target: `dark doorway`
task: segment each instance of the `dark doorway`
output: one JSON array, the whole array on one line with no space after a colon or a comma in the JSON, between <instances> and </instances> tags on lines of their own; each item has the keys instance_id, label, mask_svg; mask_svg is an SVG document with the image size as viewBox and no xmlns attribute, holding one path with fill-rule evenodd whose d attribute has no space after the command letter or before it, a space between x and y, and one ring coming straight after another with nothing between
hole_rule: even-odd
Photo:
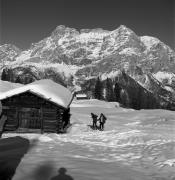
<instances>
[{"instance_id":1,"label":"dark doorway","mask_svg":"<svg viewBox=\"0 0 175 180\"><path fill-rule=\"evenodd\" d=\"M41 129L41 122L40 113L39 109L33 108L22 108L18 113L18 118L19 122L18 131L28 131L32 129L34 130L35 129Z\"/></svg>"}]
</instances>

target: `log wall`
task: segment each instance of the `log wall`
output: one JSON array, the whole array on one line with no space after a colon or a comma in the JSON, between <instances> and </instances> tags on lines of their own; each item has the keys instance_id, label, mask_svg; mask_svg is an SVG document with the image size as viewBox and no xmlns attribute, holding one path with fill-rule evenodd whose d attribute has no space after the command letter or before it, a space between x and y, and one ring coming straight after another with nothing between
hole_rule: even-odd
<instances>
[{"instance_id":1,"label":"log wall","mask_svg":"<svg viewBox=\"0 0 175 180\"><path fill-rule=\"evenodd\" d=\"M6 119L4 130L9 131L13 131L17 129L18 125L18 116L16 108L12 107L8 109L3 109L4 116L5 114L7 117L7 121Z\"/></svg>"},{"instance_id":2,"label":"log wall","mask_svg":"<svg viewBox=\"0 0 175 180\"><path fill-rule=\"evenodd\" d=\"M21 126L27 129L40 129L42 133L43 132L51 132L58 133L62 131L63 123L63 114L66 109L65 109L50 102L29 92L25 92L27 93L20 94L16 96L2 100L3 112L7 117L7 120L5 124L4 130L7 131L17 131ZM21 121L25 121L26 119L27 123Z\"/></svg>"}]
</instances>

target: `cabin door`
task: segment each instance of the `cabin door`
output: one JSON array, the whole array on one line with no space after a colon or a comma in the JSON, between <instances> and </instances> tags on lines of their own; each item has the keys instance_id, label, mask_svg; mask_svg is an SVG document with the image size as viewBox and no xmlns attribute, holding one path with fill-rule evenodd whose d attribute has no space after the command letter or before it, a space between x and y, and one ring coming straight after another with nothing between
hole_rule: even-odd
<instances>
[{"instance_id":1,"label":"cabin door","mask_svg":"<svg viewBox=\"0 0 175 180\"><path fill-rule=\"evenodd\" d=\"M29 127L30 117L30 111L19 111L19 128L20 128L24 129Z\"/></svg>"},{"instance_id":2,"label":"cabin door","mask_svg":"<svg viewBox=\"0 0 175 180\"><path fill-rule=\"evenodd\" d=\"M19 129L40 129L41 127L41 121L40 116L39 109L33 108L24 108L20 110L19 113Z\"/></svg>"}]
</instances>

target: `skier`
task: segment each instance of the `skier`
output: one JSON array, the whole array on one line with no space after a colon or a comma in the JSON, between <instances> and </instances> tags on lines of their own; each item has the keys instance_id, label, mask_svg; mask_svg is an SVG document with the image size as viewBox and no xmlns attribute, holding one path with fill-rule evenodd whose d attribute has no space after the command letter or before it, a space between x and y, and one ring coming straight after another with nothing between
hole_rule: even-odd
<instances>
[{"instance_id":1,"label":"skier","mask_svg":"<svg viewBox=\"0 0 175 180\"><path fill-rule=\"evenodd\" d=\"M99 116L95 115L97 114L91 113L91 115L93 122L93 126L92 124L93 129L95 129L96 131L97 127L97 123L98 119L96 118Z\"/></svg>"},{"instance_id":2,"label":"skier","mask_svg":"<svg viewBox=\"0 0 175 180\"><path fill-rule=\"evenodd\" d=\"M107 119L105 115L102 113L101 113L99 118L100 124L100 130L104 130L104 125Z\"/></svg>"}]
</instances>

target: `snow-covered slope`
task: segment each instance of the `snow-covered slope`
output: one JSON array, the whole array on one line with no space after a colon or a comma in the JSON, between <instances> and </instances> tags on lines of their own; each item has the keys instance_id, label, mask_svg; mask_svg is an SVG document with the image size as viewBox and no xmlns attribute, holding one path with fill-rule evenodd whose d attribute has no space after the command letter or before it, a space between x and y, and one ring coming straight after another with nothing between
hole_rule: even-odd
<instances>
[{"instance_id":1,"label":"snow-covered slope","mask_svg":"<svg viewBox=\"0 0 175 180\"><path fill-rule=\"evenodd\" d=\"M70 133L64 134L55 134L51 133L47 134L33 134L23 133L19 134L3 133L2 139L16 135L29 139L33 146L23 158L16 170L13 180L18 180L22 179L31 180L48 180L58 174L58 169L64 166L67 170L67 174L76 180L174 180L175 176L175 137L174 124L175 126L174 112L163 110L147 110L135 111L131 109L116 107L116 104L95 100L80 100L72 103L70 108L71 112L71 121L72 125L69 130ZM107 118L104 131L93 131L90 127L91 124L92 126L91 111L99 116L102 111Z\"/></svg>"},{"instance_id":2,"label":"snow-covered slope","mask_svg":"<svg viewBox=\"0 0 175 180\"><path fill-rule=\"evenodd\" d=\"M171 84L175 83L175 74L174 73L166 72L165 72L160 71L156 73L155 72L154 77L165 85L173 85Z\"/></svg>"}]
</instances>

